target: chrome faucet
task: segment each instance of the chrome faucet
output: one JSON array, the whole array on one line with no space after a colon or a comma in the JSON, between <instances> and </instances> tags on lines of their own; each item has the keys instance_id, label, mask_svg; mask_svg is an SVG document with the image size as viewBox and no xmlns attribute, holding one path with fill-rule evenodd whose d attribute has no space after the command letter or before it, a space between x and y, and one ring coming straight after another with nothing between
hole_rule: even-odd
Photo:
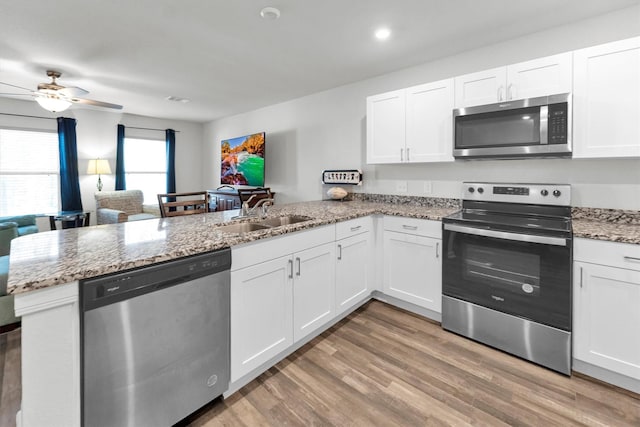
<instances>
[{"instance_id":1,"label":"chrome faucet","mask_svg":"<svg viewBox=\"0 0 640 427\"><path fill-rule=\"evenodd\" d=\"M261 218L265 218L267 213L268 206L273 205L274 201L272 198L264 198L257 201L255 205L251 208L249 208L249 204L257 195L253 194L247 201L243 202L242 207L241 216L244 217L252 216L256 216L255 210L259 207L263 208L262 209Z\"/></svg>"}]
</instances>

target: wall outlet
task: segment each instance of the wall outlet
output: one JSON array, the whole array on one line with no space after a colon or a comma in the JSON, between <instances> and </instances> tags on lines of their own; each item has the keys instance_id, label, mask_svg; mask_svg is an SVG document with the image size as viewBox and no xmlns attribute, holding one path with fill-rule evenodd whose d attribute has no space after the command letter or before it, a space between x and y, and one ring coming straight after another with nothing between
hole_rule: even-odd
<instances>
[{"instance_id":1,"label":"wall outlet","mask_svg":"<svg viewBox=\"0 0 640 427\"><path fill-rule=\"evenodd\" d=\"M432 182L430 181L424 181L423 193L428 195L432 194Z\"/></svg>"},{"instance_id":2,"label":"wall outlet","mask_svg":"<svg viewBox=\"0 0 640 427\"><path fill-rule=\"evenodd\" d=\"M408 185L407 181L397 181L396 184L396 191L402 193L406 193L408 190Z\"/></svg>"}]
</instances>

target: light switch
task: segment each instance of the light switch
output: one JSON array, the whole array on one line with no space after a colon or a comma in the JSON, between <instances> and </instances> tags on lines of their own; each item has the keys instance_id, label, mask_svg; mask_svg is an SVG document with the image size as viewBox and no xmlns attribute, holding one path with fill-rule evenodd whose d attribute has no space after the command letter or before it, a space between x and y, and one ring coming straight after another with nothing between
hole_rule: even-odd
<instances>
[{"instance_id":1,"label":"light switch","mask_svg":"<svg viewBox=\"0 0 640 427\"><path fill-rule=\"evenodd\" d=\"M397 181L396 184L396 190L397 192L406 193L408 190L408 185L407 181Z\"/></svg>"}]
</instances>

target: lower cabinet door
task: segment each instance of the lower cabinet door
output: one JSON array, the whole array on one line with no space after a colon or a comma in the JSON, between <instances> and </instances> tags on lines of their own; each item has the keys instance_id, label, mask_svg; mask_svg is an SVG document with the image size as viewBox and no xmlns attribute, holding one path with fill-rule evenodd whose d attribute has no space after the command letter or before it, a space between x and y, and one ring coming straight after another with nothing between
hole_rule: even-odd
<instances>
[{"instance_id":1,"label":"lower cabinet door","mask_svg":"<svg viewBox=\"0 0 640 427\"><path fill-rule=\"evenodd\" d=\"M367 232L362 234L343 239L336 243L336 283L335 287L336 291L336 314L340 314L352 307L363 298L371 292L370 286L372 278L372 250L371 233Z\"/></svg>"},{"instance_id":2,"label":"lower cabinet door","mask_svg":"<svg viewBox=\"0 0 640 427\"><path fill-rule=\"evenodd\" d=\"M287 256L231 272L231 382L237 380L288 347L293 343L292 310L292 280L291 275L293 266L291 257Z\"/></svg>"},{"instance_id":3,"label":"lower cabinet door","mask_svg":"<svg viewBox=\"0 0 640 427\"><path fill-rule=\"evenodd\" d=\"M318 327L332 319L335 313L334 304L335 268L334 243L332 242L300 252L293 254L293 260L294 266L293 301L294 341L300 340Z\"/></svg>"},{"instance_id":4,"label":"lower cabinet door","mask_svg":"<svg viewBox=\"0 0 640 427\"><path fill-rule=\"evenodd\" d=\"M431 310L441 314L442 284L441 247L441 240L432 238L390 231L384 231L384 269L383 282L384 292L389 295Z\"/></svg>"},{"instance_id":5,"label":"lower cabinet door","mask_svg":"<svg viewBox=\"0 0 640 427\"><path fill-rule=\"evenodd\" d=\"M574 357L579 360L640 380L640 271L605 266L579 262L574 262L574 269Z\"/></svg>"}]
</instances>

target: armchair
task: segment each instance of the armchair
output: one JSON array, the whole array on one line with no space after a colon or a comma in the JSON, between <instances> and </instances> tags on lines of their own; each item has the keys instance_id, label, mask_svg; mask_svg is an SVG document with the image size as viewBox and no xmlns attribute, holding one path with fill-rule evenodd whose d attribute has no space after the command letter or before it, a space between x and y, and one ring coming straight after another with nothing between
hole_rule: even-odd
<instances>
[{"instance_id":1,"label":"armchair","mask_svg":"<svg viewBox=\"0 0 640 427\"><path fill-rule=\"evenodd\" d=\"M158 205L143 205L144 196L141 190L118 190L116 191L102 191L95 194L97 221L98 225L156 218L161 216Z\"/></svg>"},{"instance_id":2,"label":"armchair","mask_svg":"<svg viewBox=\"0 0 640 427\"><path fill-rule=\"evenodd\" d=\"M0 326L2 326L18 322L20 319L15 317L14 310L14 295L7 295L7 287L9 264L10 243L13 238L18 237L19 226L17 222L1 222L0 225Z\"/></svg>"}]
</instances>

